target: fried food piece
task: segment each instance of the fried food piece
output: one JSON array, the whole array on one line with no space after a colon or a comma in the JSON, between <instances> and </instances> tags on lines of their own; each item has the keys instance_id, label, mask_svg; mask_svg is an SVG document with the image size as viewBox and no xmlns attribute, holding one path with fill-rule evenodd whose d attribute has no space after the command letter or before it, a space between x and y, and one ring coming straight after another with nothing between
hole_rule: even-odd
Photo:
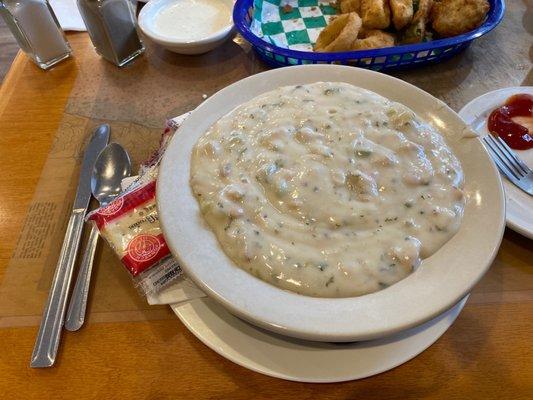
<instances>
[{"instance_id":1,"label":"fried food piece","mask_svg":"<svg viewBox=\"0 0 533 400\"><path fill-rule=\"evenodd\" d=\"M355 12L359 14L360 14L361 4L361 0L340 0L340 9L342 14L346 13Z\"/></svg>"},{"instance_id":2,"label":"fried food piece","mask_svg":"<svg viewBox=\"0 0 533 400\"><path fill-rule=\"evenodd\" d=\"M331 21L320 33L313 50L320 52L331 52L346 51L350 50L357 36L362 25L362 21L358 14L354 12L346 14L342 14Z\"/></svg>"},{"instance_id":3,"label":"fried food piece","mask_svg":"<svg viewBox=\"0 0 533 400\"><path fill-rule=\"evenodd\" d=\"M361 12L360 14L363 22L363 26L368 29L384 29L390 26L390 9L389 4L387 0L361 0Z\"/></svg>"},{"instance_id":4,"label":"fried food piece","mask_svg":"<svg viewBox=\"0 0 533 400\"><path fill-rule=\"evenodd\" d=\"M490 8L490 6L487 0L443 0L435 3L432 12L432 28L442 37L447 37L459 35L470 31L481 25L485 18Z\"/></svg>"},{"instance_id":5,"label":"fried food piece","mask_svg":"<svg viewBox=\"0 0 533 400\"><path fill-rule=\"evenodd\" d=\"M410 24L402 33L401 44L409 44L420 43L424 39L426 27L426 20L420 20Z\"/></svg>"},{"instance_id":6,"label":"fried food piece","mask_svg":"<svg viewBox=\"0 0 533 400\"><path fill-rule=\"evenodd\" d=\"M433 6L433 0L418 0L418 7L414 15L411 23L405 29L402 35L401 44L410 44L422 42L425 36L426 32L426 24L430 16L430 13Z\"/></svg>"},{"instance_id":7,"label":"fried food piece","mask_svg":"<svg viewBox=\"0 0 533 400\"><path fill-rule=\"evenodd\" d=\"M430 14L431 11L434 3L433 0L417 0L416 3L417 5L415 13L413 17L413 23L417 22L423 19L423 20L428 21ZM414 1L413 4L414 2L413 6L414 8L415 3Z\"/></svg>"},{"instance_id":8,"label":"fried food piece","mask_svg":"<svg viewBox=\"0 0 533 400\"><path fill-rule=\"evenodd\" d=\"M412 21L414 12L413 5L413 0L390 0L390 6L392 17L392 21L394 26L396 30L400 30L406 26Z\"/></svg>"},{"instance_id":9,"label":"fried food piece","mask_svg":"<svg viewBox=\"0 0 533 400\"><path fill-rule=\"evenodd\" d=\"M395 37L391 34L380 30L366 30L359 36L363 38L361 38L356 40L352 47L352 50L357 50L378 48L389 47L394 46L395 41Z\"/></svg>"}]
</instances>

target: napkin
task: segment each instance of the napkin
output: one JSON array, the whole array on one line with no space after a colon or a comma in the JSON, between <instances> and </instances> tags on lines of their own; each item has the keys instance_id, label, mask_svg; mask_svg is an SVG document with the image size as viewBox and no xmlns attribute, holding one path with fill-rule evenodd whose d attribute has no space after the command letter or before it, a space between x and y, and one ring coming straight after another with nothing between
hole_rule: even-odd
<instances>
[{"instance_id":1,"label":"napkin","mask_svg":"<svg viewBox=\"0 0 533 400\"><path fill-rule=\"evenodd\" d=\"M174 304L199 298L206 297L206 294L197 287L189 278L182 274L177 281L165 289L155 294L151 294L147 296L147 300L150 305L170 304Z\"/></svg>"},{"instance_id":2,"label":"napkin","mask_svg":"<svg viewBox=\"0 0 533 400\"><path fill-rule=\"evenodd\" d=\"M254 7L253 16L250 28L255 35L277 46L294 50L311 51L321 31L337 13L333 0L254 0Z\"/></svg>"},{"instance_id":3,"label":"napkin","mask_svg":"<svg viewBox=\"0 0 533 400\"><path fill-rule=\"evenodd\" d=\"M142 164L138 175L128 177L122 180L121 185L123 192L131 190L131 188L142 183L143 178L152 179L157 175L160 160L173 134L190 114L189 112L167 121L167 128L161 137L160 147L151 158ZM193 283L183 272L170 286L156 293L148 294L146 298L149 305L175 304L207 296L206 294Z\"/></svg>"},{"instance_id":4,"label":"napkin","mask_svg":"<svg viewBox=\"0 0 533 400\"><path fill-rule=\"evenodd\" d=\"M86 31L85 25L82 19L75 0L48 0L56 16L61 27L65 31Z\"/></svg>"},{"instance_id":5,"label":"napkin","mask_svg":"<svg viewBox=\"0 0 533 400\"><path fill-rule=\"evenodd\" d=\"M147 302L151 305L174 304L207 296L192 281L183 274L173 283L173 284L157 293L147 295ZM123 191L127 190L133 184L138 181L139 175L128 177L122 180L121 185ZM184 115L170 121L172 123L180 123L184 120Z\"/></svg>"}]
</instances>

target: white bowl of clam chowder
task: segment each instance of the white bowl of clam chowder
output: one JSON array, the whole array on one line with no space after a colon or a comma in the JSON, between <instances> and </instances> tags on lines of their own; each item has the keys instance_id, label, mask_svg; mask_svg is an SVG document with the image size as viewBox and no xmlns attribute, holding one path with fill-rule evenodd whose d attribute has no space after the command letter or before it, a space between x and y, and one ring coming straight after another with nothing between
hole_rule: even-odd
<instances>
[{"instance_id":1,"label":"white bowl of clam chowder","mask_svg":"<svg viewBox=\"0 0 533 400\"><path fill-rule=\"evenodd\" d=\"M383 337L420 324L449 309L467 294L488 269L499 247L504 227L504 203L500 177L480 142L459 117L442 102L414 86L383 74L351 67L318 65L282 68L251 76L223 89L198 107L180 128L167 149L161 165L157 189L159 215L167 243L189 277L209 295L234 314L258 326L285 335L316 341L355 341Z\"/></svg>"}]
</instances>

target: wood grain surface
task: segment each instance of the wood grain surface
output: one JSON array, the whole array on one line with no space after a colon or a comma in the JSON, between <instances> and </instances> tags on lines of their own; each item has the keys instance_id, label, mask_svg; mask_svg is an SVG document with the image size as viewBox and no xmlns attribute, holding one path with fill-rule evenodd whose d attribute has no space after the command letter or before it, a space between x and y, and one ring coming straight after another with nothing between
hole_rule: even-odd
<instances>
[{"instance_id":1,"label":"wood grain surface","mask_svg":"<svg viewBox=\"0 0 533 400\"><path fill-rule=\"evenodd\" d=\"M430 348L414 359L388 372L367 379L339 384L311 384L295 383L267 377L247 370L224 359L203 345L164 306L149 310L140 307L125 314L121 320L98 319L90 308L89 322L79 333L64 333L57 365L47 370L30 370L29 363L40 315L16 315L18 323L0 313L0 399L75 399L88 398L123 399L271 399L275 398L332 399L422 399L531 399L533 392L533 242L507 229L497 257L488 273L475 288L467 304L452 327ZM0 178L0 286L4 278L38 181L80 70L79 61L86 57L96 57L86 34L70 34L68 38L78 56L44 73L23 55L18 55L0 90L0 158L3 168ZM456 110L480 93L501 87L531 84L531 62L529 58L531 19L526 2L511 1L503 24L457 57L440 65L395 74L446 101ZM202 59L182 58L164 53L179 68L187 68L184 59L201 66ZM0 306L10 302L0 291ZM225 56L214 53L209 60ZM497 58L501 49L506 57Z\"/></svg>"}]
</instances>

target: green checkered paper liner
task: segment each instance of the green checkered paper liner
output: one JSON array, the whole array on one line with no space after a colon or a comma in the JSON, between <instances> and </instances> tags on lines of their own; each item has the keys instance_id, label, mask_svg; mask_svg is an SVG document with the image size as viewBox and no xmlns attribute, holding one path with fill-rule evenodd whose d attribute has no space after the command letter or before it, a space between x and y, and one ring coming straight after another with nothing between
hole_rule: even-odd
<instances>
[{"instance_id":1,"label":"green checkered paper liner","mask_svg":"<svg viewBox=\"0 0 533 400\"><path fill-rule=\"evenodd\" d=\"M337 10L333 7L334 1L318 0L254 0L254 6L252 22L250 28L253 33L264 40L277 46L294 50L311 51L321 31L329 22L332 17L337 14Z\"/></svg>"}]
</instances>

